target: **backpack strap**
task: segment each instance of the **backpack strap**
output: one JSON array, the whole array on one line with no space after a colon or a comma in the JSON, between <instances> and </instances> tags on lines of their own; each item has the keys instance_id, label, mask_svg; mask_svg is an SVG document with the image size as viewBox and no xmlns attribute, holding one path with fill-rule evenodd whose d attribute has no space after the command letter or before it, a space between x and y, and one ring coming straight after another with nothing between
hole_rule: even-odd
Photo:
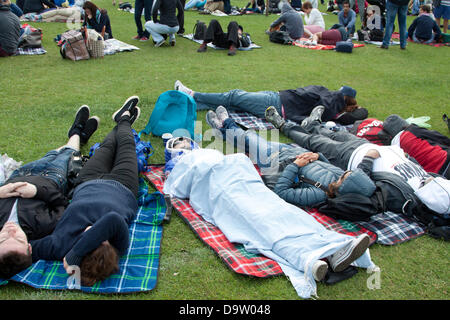
<instances>
[{"instance_id":1,"label":"backpack strap","mask_svg":"<svg viewBox=\"0 0 450 320\"><path fill-rule=\"evenodd\" d=\"M314 187L318 188L327 193L328 192L328 188L322 185L320 182L312 180L312 179L307 178L303 175L299 177L299 179L302 183L303 182L313 185Z\"/></svg>"}]
</instances>

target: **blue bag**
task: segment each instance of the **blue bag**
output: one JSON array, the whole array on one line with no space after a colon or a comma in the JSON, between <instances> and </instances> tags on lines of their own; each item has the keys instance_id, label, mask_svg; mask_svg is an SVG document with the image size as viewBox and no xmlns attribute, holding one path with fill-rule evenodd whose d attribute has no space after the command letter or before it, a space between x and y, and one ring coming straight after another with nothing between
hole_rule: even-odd
<instances>
[{"instance_id":1,"label":"blue bag","mask_svg":"<svg viewBox=\"0 0 450 320\"><path fill-rule=\"evenodd\" d=\"M335 50L338 52L352 53L353 45L353 43L352 42L344 41L340 41L336 43L336 45Z\"/></svg>"},{"instance_id":2,"label":"blue bag","mask_svg":"<svg viewBox=\"0 0 450 320\"><path fill-rule=\"evenodd\" d=\"M161 136L165 133L172 133L178 129L184 129L193 139L194 133L195 122L197 118L196 103L193 97L183 92L175 90L171 90L163 93L159 96L146 127L138 134L140 135L143 133L147 134L151 133L156 136Z\"/></svg>"},{"instance_id":3,"label":"blue bag","mask_svg":"<svg viewBox=\"0 0 450 320\"><path fill-rule=\"evenodd\" d=\"M146 172L149 168L148 159L153 153L154 149L151 144L151 143L146 141L142 141L139 136L133 128L132 131L134 137L136 148L136 152L138 167L138 172ZM89 153L89 157L92 157L95 153L96 150L100 147L100 143L95 143L90 149Z\"/></svg>"}]
</instances>

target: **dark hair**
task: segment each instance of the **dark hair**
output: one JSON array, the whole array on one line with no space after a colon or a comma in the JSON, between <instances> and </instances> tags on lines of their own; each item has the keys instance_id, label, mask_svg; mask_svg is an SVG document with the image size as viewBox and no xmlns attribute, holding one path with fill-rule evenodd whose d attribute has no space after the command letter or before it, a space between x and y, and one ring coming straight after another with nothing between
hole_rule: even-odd
<instances>
[{"instance_id":1,"label":"dark hair","mask_svg":"<svg viewBox=\"0 0 450 320\"><path fill-rule=\"evenodd\" d=\"M359 107L355 98L348 96L344 96L344 99L345 105L343 109L343 111L350 112Z\"/></svg>"},{"instance_id":2,"label":"dark hair","mask_svg":"<svg viewBox=\"0 0 450 320\"><path fill-rule=\"evenodd\" d=\"M421 4L420 9L423 9L421 10L427 13L430 13L431 12L430 7L428 4L424 4L426 5L422 5Z\"/></svg>"},{"instance_id":3,"label":"dark hair","mask_svg":"<svg viewBox=\"0 0 450 320\"><path fill-rule=\"evenodd\" d=\"M326 193L329 198L335 198L336 196L337 191L340 185L338 185L338 181L333 181L335 182L331 182L328 186L328 189Z\"/></svg>"},{"instance_id":4,"label":"dark hair","mask_svg":"<svg viewBox=\"0 0 450 320\"><path fill-rule=\"evenodd\" d=\"M95 17L97 10L99 10L99 9L94 3L90 1L86 1L83 5L83 8L84 10L88 9L90 10L92 15Z\"/></svg>"},{"instance_id":5,"label":"dark hair","mask_svg":"<svg viewBox=\"0 0 450 320\"><path fill-rule=\"evenodd\" d=\"M342 3L342 6L344 6L344 4L348 4L350 7L350 2L348 0L344 0Z\"/></svg>"},{"instance_id":6,"label":"dark hair","mask_svg":"<svg viewBox=\"0 0 450 320\"><path fill-rule=\"evenodd\" d=\"M312 4L310 3L312 2L307 1L302 4L302 9L305 10L313 8Z\"/></svg>"},{"instance_id":7,"label":"dark hair","mask_svg":"<svg viewBox=\"0 0 450 320\"><path fill-rule=\"evenodd\" d=\"M15 252L17 251L12 251L0 257L0 278L6 279L10 278L16 274L29 267L32 263L32 259L30 250L28 249L26 254Z\"/></svg>"},{"instance_id":8,"label":"dark hair","mask_svg":"<svg viewBox=\"0 0 450 320\"><path fill-rule=\"evenodd\" d=\"M81 278L81 285L86 286L92 286L98 281L104 280L112 274L119 271L119 258L118 251L111 244L107 243L102 243L99 247L84 257L82 261L80 266Z\"/></svg>"}]
</instances>

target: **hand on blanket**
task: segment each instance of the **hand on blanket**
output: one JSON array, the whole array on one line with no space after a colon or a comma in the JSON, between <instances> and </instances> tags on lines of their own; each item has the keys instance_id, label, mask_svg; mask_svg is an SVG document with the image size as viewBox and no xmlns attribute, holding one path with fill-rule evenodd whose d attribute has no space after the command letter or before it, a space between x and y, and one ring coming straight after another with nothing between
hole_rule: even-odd
<instances>
[{"instance_id":1,"label":"hand on blanket","mask_svg":"<svg viewBox=\"0 0 450 320\"><path fill-rule=\"evenodd\" d=\"M314 161L318 160L319 156L317 153L309 152L307 152L296 156L296 160L294 162L297 166L302 167Z\"/></svg>"},{"instance_id":2,"label":"hand on blanket","mask_svg":"<svg viewBox=\"0 0 450 320\"><path fill-rule=\"evenodd\" d=\"M74 267L75 266L69 266L67 262L65 257L63 259L63 263L64 269L65 269L67 274L71 275L75 274L76 270Z\"/></svg>"}]
</instances>

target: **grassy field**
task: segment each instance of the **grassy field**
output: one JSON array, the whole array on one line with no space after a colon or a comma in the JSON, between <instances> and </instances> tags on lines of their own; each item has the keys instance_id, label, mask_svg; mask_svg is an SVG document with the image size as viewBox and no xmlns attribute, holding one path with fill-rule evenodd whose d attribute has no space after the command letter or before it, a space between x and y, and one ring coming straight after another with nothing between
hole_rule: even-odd
<instances>
[{"instance_id":1,"label":"grassy field","mask_svg":"<svg viewBox=\"0 0 450 320\"><path fill-rule=\"evenodd\" d=\"M224 25L236 19L262 48L228 57L226 51L212 50L202 54L196 52L198 45L178 36L176 46L156 48L150 42L144 43L132 40L136 30L132 14L119 11L111 5L111 1L99 0L96 4L109 10L114 37L137 46L141 49L130 53L121 53L95 60L76 62L62 59L53 38L69 28L63 23L31 23L36 27L42 28L44 33L43 45L48 54L40 56L22 56L0 59L0 152L20 161L28 162L39 158L47 151L65 143L67 131L79 106L86 103L102 121L99 130L82 150L87 153L92 144L101 140L114 126L111 115L128 96L136 95L140 96L142 115L135 125L136 130L144 129L159 94L172 89L177 78L195 90L207 92L220 92L238 88L249 91L290 89L313 84L322 85L334 90L345 84L358 90L357 99L360 105L368 108L370 117L382 119L393 113L408 117L429 116L432 129L450 135L441 117L443 113L449 114L450 52L448 47L439 48L409 43L406 52L395 46L385 51L370 45L355 49L352 54L342 54L331 51L317 51L270 43L264 32L276 16L243 16L218 18ZM280 299L299 299L288 278L283 276L267 279L259 279L238 275L229 270L219 258L201 242L178 216L174 214L170 223L165 225L158 283L152 292L127 295L94 295L77 292L36 290L17 283L10 283L0 288L0 299ZM363 270L352 278L333 286L318 285L319 299L449 299L450 249L449 244L426 235L410 242L390 247L375 245L371 247L372 260L381 268L380 289L371 290L366 286L370 275ZM185 12L185 30L190 33L197 19L208 22L212 17L193 12ZM162 140L155 137L144 137L152 142L156 151L151 161L158 164L164 161ZM324 16L328 27L337 22L337 15ZM204 120L205 112L198 112L198 119L203 121L202 130L209 129ZM232 1L232 5L245 6L246 0ZM285 137L280 137L283 142L290 141ZM408 26L412 21L412 17L408 17Z\"/></svg>"}]
</instances>

